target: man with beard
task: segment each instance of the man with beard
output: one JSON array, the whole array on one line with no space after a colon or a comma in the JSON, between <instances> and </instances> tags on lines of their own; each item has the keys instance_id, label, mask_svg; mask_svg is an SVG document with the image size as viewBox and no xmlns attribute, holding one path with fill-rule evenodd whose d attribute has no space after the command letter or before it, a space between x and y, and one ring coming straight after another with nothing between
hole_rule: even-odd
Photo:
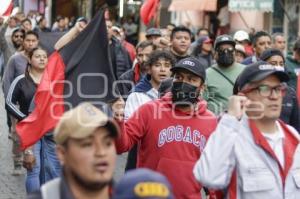
<instances>
[{"instance_id":1,"label":"man with beard","mask_svg":"<svg viewBox=\"0 0 300 199\"><path fill-rule=\"evenodd\" d=\"M275 198L277 199L300 198L299 180L300 180L299 170L300 166L300 147L299 143L300 139L298 132L292 127L279 120L282 104L283 97L286 92L286 83L289 79L288 75L284 72L284 68L279 66L274 66L262 61L247 66L237 80L234 95L229 98L228 112L224 114L219 122L216 130L212 135L209 140L200 159L195 166L194 171L195 177L200 183L209 188L216 189L225 190L226 198L249 199Z\"/></svg>"},{"instance_id":2,"label":"man with beard","mask_svg":"<svg viewBox=\"0 0 300 199\"><path fill-rule=\"evenodd\" d=\"M170 37L171 42L171 46L170 50L176 59L176 62L180 61L182 59L189 57L188 52L189 49L191 45L191 35L192 37L191 31L187 28L183 26L178 26L173 29Z\"/></svg>"},{"instance_id":3,"label":"man with beard","mask_svg":"<svg viewBox=\"0 0 300 199\"><path fill-rule=\"evenodd\" d=\"M208 103L208 109L217 114L223 112L227 107L228 99L232 94L234 83L237 77L242 71L244 68L244 66L240 64L235 62L235 42L231 36L227 35L219 35L216 39L214 46L215 52L215 58L217 63L206 70L207 76L207 89L205 95L206 99Z\"/></svg>"},{"instance_id":4,"label":"man with beard","mask_svg":"<svg viewBox=\"0 0 300 199\"><path fill-rule=\"evenodd\" d=\"M44 199L48 198L63 199L83 199L96 198L107 199L111 198L111 190L112 180L116 159L116 151L114 141L118 135L118 125L107 117L104 113L91 104L87 103L82 104L68 111L63 115L55 129L54 134L54 138L57 144L57 154L63 168L63 172L61 177L48 182L41 187L40 191L29 196L30 199Z\"/></svg>"},{"instance_id":5,"label":"man with beard","mask_svg":"<svg viewBox=\"0 0 300 199\"><path fill-rule=\"evenodd\" d=\"M127 96L132 89L134 85L136 85L142 78L142 77L146 75L147 71L145 65L145 64L148 60L149 56L151 53L155 48L152 42L150 41L142 41L137 45L136 50L136 58L134 61L133 68L127 71L120 76L119 81L119 90L121 94L125 98L127 98Z\"/></svg>"},{"instance_id":6,"label":"man with beard","mask_svg":"<svg viewBox=\"0 0 300 199\"><path fill-rule=\"evenodd\" d=\"M180 61L170 70L174 73L174 78L171 92L167 93L161 98L147 103L143 105L124 123L121 122L122 132L120 138L116 141L116 145L118 153L122 153L131 149L131 147L138 143L138 152L137 167L145 167L159 172L165 175L171 183L175 193L175 198L186 198L197 199L201 198L200 193L201 185L195 181L192 173L192 169L195 163L200 156L208 138L216 125L216 118L206 107L206 102L199 97L204 88L204 82L206 78L205 67L195 58L190 57Z\"/></svg>"},{"instance_id":7,"label":"man with beard","mask_svg":"<svg viewBox=\"0 0 300 199\"><path fill-rule=\"evenodd\" d=\"M11 42L14 45L10 45L5 39L4 35L5 29L6 28L3 28L4 30L1 30L0 37L0 51L2 51L4 55L4 68L1 69L1 78L3 75L3 73L6 65L9 59L15 52L19 50L20 47L23 43L25 32L23 29L17 28L16 28L12 31Z\"/></svg>"},{"instance_id":8,"label":"man with beard","mask_svg":"<svg viewBox=\"0 0 300 199\"><path fill-rule=\"evenodd\" d=\"M4 97L6 98L8 94L9 89L13 81L16 77L25 73L26 68L28 64L29 57L29 53L38 46L39 40L38 34L37 33L32 31L29 31L25 34L23 44L23 51L17 52L8 60L8 63L4 71L3 82L3 89ZM19 149L19 141L18 137L16 133L15 126L16 122L17 122L15 118L8 115L8 119L7 122L9 127L13 142L13 146L16 150L13 151L14 159L14 168L13 175L18 175L21 173L22 155L21 151Z\"/></svg>"},{"instance_id":9,"label":"man with beard","mask_svg":"<svg viewBox=\"0 0 300 199\"><path fill-rule=\"evenodd\" d=\"M38 46L39 42L39 38L38 33L37 33L33 31L28 31L25 35L23 43L23 51L17 52L11 57L10 58L4 72L3 81L3 90L5 98L6 98L9 88L14 78L24 73L27 66L29 60L28 56L31 51Z\"/></svg>"}]
</instances>

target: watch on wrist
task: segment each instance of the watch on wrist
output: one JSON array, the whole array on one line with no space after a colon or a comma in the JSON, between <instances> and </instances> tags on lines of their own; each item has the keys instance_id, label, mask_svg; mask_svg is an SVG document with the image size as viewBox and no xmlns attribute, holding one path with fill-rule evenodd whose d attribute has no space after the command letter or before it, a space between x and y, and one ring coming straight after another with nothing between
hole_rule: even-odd
<instances>
[{"instance_id":1,"label":"watch on wrist","mask_svg":"<svg viewBox=\"0 0 300 199\"><path fill-rule=\"evenodd\" d=\"M33 151L29 149L27 150L25 150L24 153L26 155L33 155Z\"/></svg>"}]
</instances>

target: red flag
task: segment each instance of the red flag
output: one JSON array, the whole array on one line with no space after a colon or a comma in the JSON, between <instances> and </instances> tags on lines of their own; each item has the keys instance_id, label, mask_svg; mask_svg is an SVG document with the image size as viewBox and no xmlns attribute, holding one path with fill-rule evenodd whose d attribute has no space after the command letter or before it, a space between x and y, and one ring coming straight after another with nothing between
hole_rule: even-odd
<instances>
[{"instance_id":1,"label":"red flag","mask_svg":"<svg viewBox=\"0 0 300 199\"><path fill-rule=\"evenodd\" d=\"M47 132L54 128L63 112L68 109L76 106L82 102L88 101L93 103L100 108L107 102L114 98L114 93L113 84L114 78L112 68L109 60L107 35L105 22L102 9L84 30L73 40L58 52L56 51L49 57L49 61L37 90L35 97L35 108L29 116L17 124L16 129L21 141L21 148L24 149L34 144Z\"/></svg>"},{"instance_id":2,"label":"red flag","mask_svg":"<svg viewBox=\"0 0 300 199\"><path fill-rule=\"evenodd\" d=\"M145 25L148 25L153 18L155 17L158 6L159 6L160 0L146 0L146 2L144 2L140 10L140 15L142 20Z\"/></svg>"},{"instance_id":3,"label":"red flag","mask_svg":"<svg viewBox=\"0 0 300 199\"><path fill-rule=\"evenodd\" d=\"M10 16L12 12L14 7L13 0L9 0L11 1L9 3L7 0L4 2L2 2L2 0L1 1L1 5L4 6L1 10L4 9L4 12L2 13L0 13L0 15L6 16Z\"/></svg>"}]
</instances>

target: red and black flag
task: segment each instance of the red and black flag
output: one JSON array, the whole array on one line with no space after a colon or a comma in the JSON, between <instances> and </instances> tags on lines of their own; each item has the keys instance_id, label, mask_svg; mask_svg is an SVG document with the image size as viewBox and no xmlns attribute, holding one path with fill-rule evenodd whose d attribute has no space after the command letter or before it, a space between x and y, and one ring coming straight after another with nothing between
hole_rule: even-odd
<instances>
[{"instance_id":1,"label":"red and black flag","mask_svg":"<svg viewBox=\"0 0 300 199\"><path fill-rule=\"evenodd\" d=\"M107 102L115 98L113 86L114 78L108 52L108 43L107 32L105 23L103 10L101 9L89 24L78 36L59 51L55 51L49 58L48 64L45 70L40 84L37 89L35 97L35 108L29 116L17 124L16 128L21 141L21 148L24 149L36 143L45 133L54 128L64 111L77 105L82 102L87 101L91 102L100 108Z\"/></svg>"}]
</instances>

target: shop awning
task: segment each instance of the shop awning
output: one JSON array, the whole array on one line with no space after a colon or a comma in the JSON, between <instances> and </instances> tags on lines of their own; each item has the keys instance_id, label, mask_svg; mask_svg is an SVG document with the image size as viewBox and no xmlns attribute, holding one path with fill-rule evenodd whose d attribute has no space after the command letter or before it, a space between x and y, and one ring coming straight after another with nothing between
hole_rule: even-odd
<instances>
[{"instance_id":1,"label":"shop awning","mask_svg":"<svg viewBox=\"0 0 300 199\"><path fill-rule=\"evenodd\" d=\"M229 5L228 3L229 11L233 12L244 11L258 11L269 12L273 12L273 6L274 0L229 0Z\"/></svg>"},{"instance_id":2,"label":"shop awning","mask_svg":"<svg viewBox=\"0 0 300 199\"><path fill-rule=\"evenodd\" d=\"M217 0L172 0L172 2L169 7L168 10L171 11L216 11L217 7Z\"/></svg>"}]
</instances>

